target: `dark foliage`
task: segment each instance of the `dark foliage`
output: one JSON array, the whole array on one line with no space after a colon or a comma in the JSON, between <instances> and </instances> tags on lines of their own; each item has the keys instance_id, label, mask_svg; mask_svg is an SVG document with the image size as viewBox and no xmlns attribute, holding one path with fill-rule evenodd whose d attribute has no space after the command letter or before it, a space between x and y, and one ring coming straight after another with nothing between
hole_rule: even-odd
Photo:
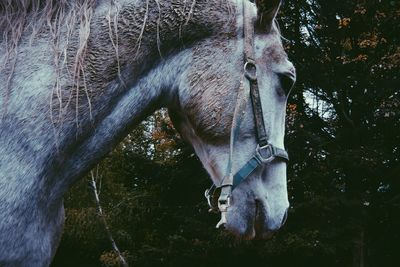
<instances>
[{"instance_id":1,"label":"dark foliage","mask_svg":"<svg viewBox=\"0 0 400 267\"><path fill-rule=\"evenodd\" d=\"M102 180L101 201L115 239L129 262L135 266L359 266L398 266L400 251L400 207L400 91L400 1L381 0L349 1L296 0L286 2L279 17L286 48L297 68L298 78L296 87L289 99L287 145L291 155L288 178L291 207L287 226L269 241L238 241L213 228L218 217L208 213L206 204L202 197L204 190L209 184L207 176L191 149L178 138L163 114L159 113L135 130L99 167ZM62 242L53 266L119 266L103 228L96 216L95 202L85 179L74 187L66 198L67 222Z\"/></svg>"}]
</instances>

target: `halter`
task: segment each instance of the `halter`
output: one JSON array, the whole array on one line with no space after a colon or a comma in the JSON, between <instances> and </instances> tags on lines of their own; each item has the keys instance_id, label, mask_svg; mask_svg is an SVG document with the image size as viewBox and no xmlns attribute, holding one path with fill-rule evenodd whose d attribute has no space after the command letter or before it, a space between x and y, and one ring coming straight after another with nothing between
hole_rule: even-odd
<instances>
[{"instance_id":1,"label":"halter","mask_svg":"<svg viewBox=\"0 0 400 267\"><path fill-rule=\"evenodd\" d=\"M230 155L227 169L227 173L219 186L213 185L205 191L205 196L210 207L210 211L217 212L221 212L221 219L216 227L218 228L222 225L227 224L226 215L230 202L230 197L234 189L254 172L259 167L267 164L276 158L287 162L289 158L287 151L270 144L266 132L258 83L256 63L254 53L254 18L250 15L249 5L243 0L244 36L244 76L241 81L236 104L231 131L230 140ZM239 134L240 126L248 100L248 94L250 94L255 125L257 146L253 157L241 168L233 175L231 170L232 166L234 144ZM246 91L244 84L246 79L249 85L250 92ZM254 0L250 0L251 4L254 4Z\"/></svg>"}]
</instances>

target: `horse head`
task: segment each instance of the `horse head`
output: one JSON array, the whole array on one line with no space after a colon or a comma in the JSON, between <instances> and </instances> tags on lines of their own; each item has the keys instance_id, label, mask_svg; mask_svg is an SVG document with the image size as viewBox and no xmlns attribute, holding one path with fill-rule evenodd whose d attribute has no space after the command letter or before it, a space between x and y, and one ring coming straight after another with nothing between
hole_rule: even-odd
<instances>
[{"instance_id":1,"label":"horse head","mask_svg":"<svg viewBox=\"0 0 400 267\"><path fill-rule=\"evenodd\" d=\"M246 0L242 9L248 9L247 13L239 8L237 12L237 38L217 37L199 44L194 51L193 62L184 73L177 90L176 103L169 111L176 127L184 138L192 144L197 154L216 186L223 185L228 176L238 172L254 155L258 146L256 126L253 109L255 104L250 101L250 86L245 77L246 60L244 57L246 46L246 23L251 23L250 27L255 29L251 45L253 50L260 96L267 139L267 143L283 150L284 144L286 101L296 77L294 68L282 46L280 33L274 20L281 1L270 1L269 7L264 13L256 11L256 6ZM286 172L287 162L279 158L274 158L256 169L236 187L228 197L230 202L223 223L227 229L242 237L248 238L268 236L270 232L279 229L285 222L289 205L287 191ZM235 111L243 114L238 125L232 125L235 118ZM232 142L232 135L236 136ZM241 110L237 110L241 104Z\"/></svg>"}]
</instances>

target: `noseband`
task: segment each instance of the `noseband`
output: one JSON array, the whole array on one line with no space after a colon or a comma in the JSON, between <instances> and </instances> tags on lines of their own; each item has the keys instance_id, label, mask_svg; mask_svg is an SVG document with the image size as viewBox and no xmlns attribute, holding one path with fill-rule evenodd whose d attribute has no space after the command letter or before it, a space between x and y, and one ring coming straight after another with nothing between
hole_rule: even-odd
<instances>
[{"instance_id":1,"label":"noseband","mask_svg":"<svg viewBox=\"0 0 400 267\"><path fill-rule=\"evenodd\" d=\"M219 186L213 185L204 192L210 207L210 211L217 212L221 212L221 219L217 225L217 228L222 225L226 224L226 215L230 202L230 197L234 189L254 172L258 168L271 162L272 160L277 159L287 162L289 159L287 151L270 144L266 132L260 95L257 76L257 70L254 51L254 19L249 10L250 5L243 1L244 39L244 77L247 79L242 79L239 91L231 130L230 155L227 169L227 173ZM244 109L247 103L248 96L245 89L243 80L247 80L250 88L250 95L255 125L257 145L254 156L241 168L233 175L231 171L234 144L238 135L241 120L244 113ZM251 4L254 4L254 0L250 0Z\"/></svg>"}]
</instances>

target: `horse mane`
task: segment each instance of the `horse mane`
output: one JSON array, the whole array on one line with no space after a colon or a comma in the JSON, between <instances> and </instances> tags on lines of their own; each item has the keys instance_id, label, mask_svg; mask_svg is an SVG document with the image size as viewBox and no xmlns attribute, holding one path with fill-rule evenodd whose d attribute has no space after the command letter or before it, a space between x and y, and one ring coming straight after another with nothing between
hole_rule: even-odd
<instances>
[{"instance_id":1,"label":"horse mane","mask_svg":"<svg viewBox=\"0 0 400 267\"><path fill-rule=\"evenodd\" d=\"M34 34L38 32L42 27L47 26L51 30L55 31L59 22L69 16L71 17L81 18L83 22L91 12L96 4L97 0L14 0L0 0L0 28L2 31L2 38L15 43L20 40L19 39L24 31L29 31Z\"/></svg>"},{"instance_id":2,"label":"horse mane","mask_svg":"<svg viewBox=\"0 0 400 267\"><path fill-rule=\"evenodd\" d=\"M41 33L46 32L51 39L54 58L55 69L57 73L56 84L53 89L54 92L61 90L59 85L60 73L63 69L68 68L73 79L77 85L84 74L84 63L90 32L90 26L92 17L98 0L0 0L0 42L3 43L4 54L0 62L0 72L7 73L3 91L4 100L1 114L6 113L11 88L11 84L18 56L18 49L21 42L28 42L32 44L37 36ZM75 52L74 56L67 66L65 64L65 57L70 44L73 44ZM112 8L115 0L110 0Z\"/></svg>"}]
</instances>

